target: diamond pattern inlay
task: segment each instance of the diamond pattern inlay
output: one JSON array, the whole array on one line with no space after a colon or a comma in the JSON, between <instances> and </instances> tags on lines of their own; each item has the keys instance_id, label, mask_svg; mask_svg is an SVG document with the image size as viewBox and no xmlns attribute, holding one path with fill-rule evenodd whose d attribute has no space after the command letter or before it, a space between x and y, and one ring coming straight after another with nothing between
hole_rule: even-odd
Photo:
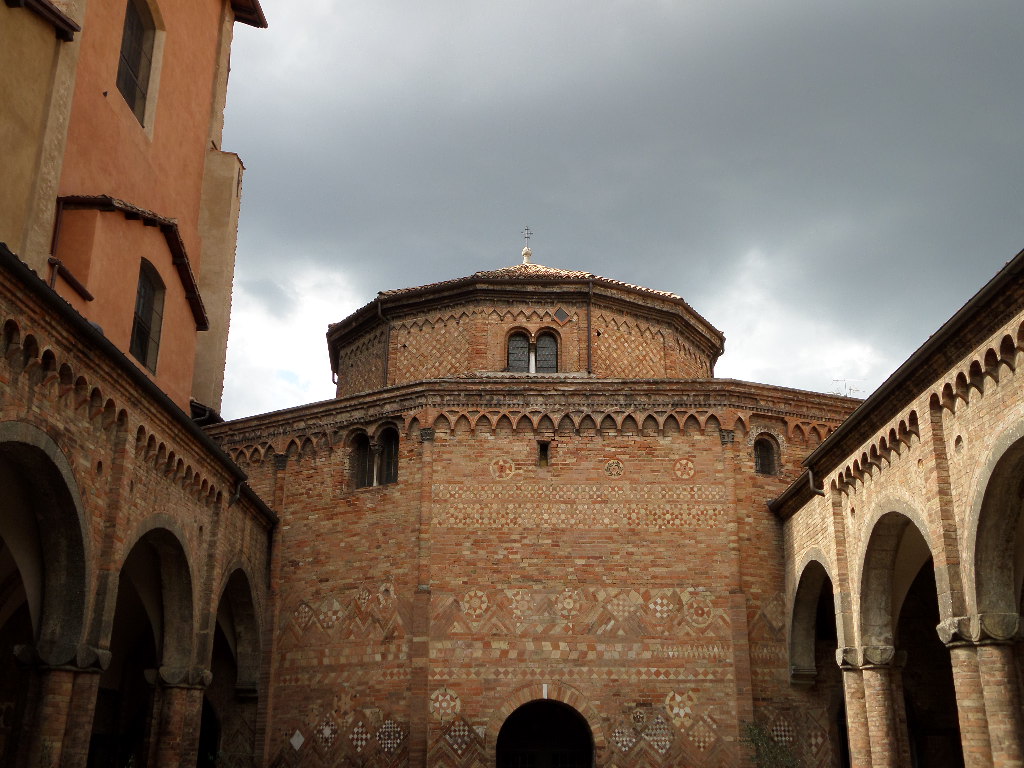
<instances>
[{"instance_id":1,"label":"diamond pattern inlay","mask_svg":"<svg viewBox=\"0 0 1024 768\"><path fill-rule=\"evenodd\" d=\"M705 751L713 745L716 739L716 734L705 719L701 719L689 732L688 737L701 753Z\"/></svg>"},{"instance_id":2,"label":"diamond pattern inlay","mask_svg":"<svg viewBox=\"0 0 1024 768\"><path fill-rule=\"evenodd\" d=\"M357 752L361 752L371 738L371 733L361 721L352 730L349 735L350 740Z\"/></svg>"},{"instance_id":3,"label":"diamond pattern inlay","mask_svg":"<svg viewBox=\"0 0 1024 768\"><path fill-rule=\"evenodd\" d=\"M661 715L657 715L648 726L644 733L645 737L660 754L665 754L671 746L673 739L673 733L667 722Z\"/></svg>"},{"instance_id":4,"label":"diamond pattern inlay","mask_svg":"<svg viewBox=\"0 0 1024 768\"><path fill-rule=\"evenodd\" d=\"M445 737L451 747L460 758L465 753L472 741L473 737L472 732L468 725L460 719L454 723L445 733Z\"/></svg>"},{"instance_id":5,"label":"diamond pattern inlay","mask_svg":"<svg viewBox=\"0 0 1024 768\"><path fill-rule=\"evenodd\" d=\"M324 718L316 728L314 733L317 740L323 747L328 748L334 745L338 734L338 726L329 718Z\"/></svg>"},{"instance_id":6,"label":"diamond pattern inlay","mask_svg":"<svg viewBox=\"0 0 1024 768\"><path fill-rule=\"evenodd\" d=\"M404 734L402 730L394 720L386 720L378 730L376 736L378 742L384 752L390 754L397 750L404 738Z\"/></svg>"},{"instance_id":7,"label":"diamond pattern inlay","mask_svg":"<svg viewBox=\"0 0 1024 768\"><path fill-rule=\"evenodd\" d=\"M637 738L634 731L630 728L620 726L613 730L612 735L612 740L618 749L624 753L628 752L637 743Z\"/></svg>"}]
</instances>

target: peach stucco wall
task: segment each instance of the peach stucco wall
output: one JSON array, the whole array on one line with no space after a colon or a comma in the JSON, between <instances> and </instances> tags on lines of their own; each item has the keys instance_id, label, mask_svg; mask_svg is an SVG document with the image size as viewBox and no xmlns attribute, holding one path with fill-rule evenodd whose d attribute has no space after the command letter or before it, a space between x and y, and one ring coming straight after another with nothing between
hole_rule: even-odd
<instances>
[{"instance_id":1,"label":"peach stucco wall","mask_svg":"<svg viewBox=\"0 0 1024 768\"><path fill-rule=\"evenodd\" d=\"M188 406L195 354L196 334L184 331L195 326L193 317L160 228L145 226L141 221L127 219L119 212L90 211L65 211L62 229L62 257L75 276L87 283L94 301L86 302L59 279L57 288L78 311L100 325L106 337L131 357L129 349L141 258L147 258L158 271L165 286L163 323L155 375L140 364L140 368L158 383L177 404ZM88 270L75 268L88 260Z\"/></svg>"},{"instance_id":2,"label":"peach stucco wall","mask_svg":"<svg viewBox=\"0 0 1024 768\"><path fill-rule=\"evenodd\" d=\"M219 61L226 8L223 0L165 0L151 5L158 30L150 89L146 123L141 125L117 88L116 82L126 0L93 0L88 4L80 40L81 49L72 105L66 157L59 187L59 195L108 195L177 222L193 271L199 276L203 262L199 226L204 172L214 105ZM127 351L141 257L146 258L160 270L167 289L161 344L156 380L181 407L188 408L197 332L178 274L171 266L167 245L159 230L128 220L118 211L97 214L66 211L57 254L96 297L93 302L83 302L65 287L61 292L88 318L103 327L109 338ZM100 217L94 239L79 242L74 231L88 214Z\"/></svg>"}]
</instances>

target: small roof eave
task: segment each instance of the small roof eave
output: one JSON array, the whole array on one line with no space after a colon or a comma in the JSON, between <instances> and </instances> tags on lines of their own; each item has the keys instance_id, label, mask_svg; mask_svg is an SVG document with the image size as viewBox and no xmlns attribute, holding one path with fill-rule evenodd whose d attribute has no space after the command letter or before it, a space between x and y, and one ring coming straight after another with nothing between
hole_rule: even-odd
<instances>
[{"instance_id":1,"label":"small roof eave","mask_svg":"<svg viewBox=\"0 0 1024 768\"><path fill-rule=\"evenodd\" d=\"M235 14L235 21L259 28L268 28L268 23L260 4L259 0L232 0L232 8Z\"/></svg>"}]
</instances>

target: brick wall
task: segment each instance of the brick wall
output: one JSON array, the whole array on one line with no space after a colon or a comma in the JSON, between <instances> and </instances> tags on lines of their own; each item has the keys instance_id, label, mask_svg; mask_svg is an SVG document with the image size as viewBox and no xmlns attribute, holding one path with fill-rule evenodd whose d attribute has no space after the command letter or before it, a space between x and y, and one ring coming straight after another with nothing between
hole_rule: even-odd
<instances>
[{"instance_id":1,"label":"brick wall","mask_svg":"<svg viewBox=\"0 0 1024 768\"><path fill-rule=\"evenodd\" d=\"M84 691L72 697L41 687L36 705L53 725L52 733L26 726L21 748L84 765L96 699L97 672L107 668L101 658L110 648L122 564L141 538L159 533L180 552L183 565L153 608L158 614L176 604L190 605L190 614L158 617L153 629L166 655L157 661L175 668L172 674L200 684L210 666L214 621L229 573L242 570L250 587L254 626L246 629L258 634L265 618L268 599L267 575L272 514L252 495L238 491L242 474L168 399L145 389L130 363L27 270L5 268L0 271L0 436L5 466L26 470L22 480L34 491L19 503L14 493L6 493L5 515L25 516L46 545L42 568L48 594L36 626L54 626L36 636L41 663L61 666L69 673L61 685ZM199 711L193 707L178 719L197 737ZM0 706L12 692L0 684ZM65 517L55 517L58 501ZM244 662L259 667L258 656Z\"/></svg>"},{"instance_id":2,"label":"brick wall","mask_svg":"<svg viewBox=\"0 0 1024 768\"><path fill-rule=\"evenodd\" d=\"M560 374L583 375L589 371L597 378L710 378L720 339L709 339L675 305L663 306L657 301L613 294L590 295L583 287L573 291L532 291L521 285L502 286L487 289L493 295L458 297L438 296L436 300L424 300L411 307L396 306L369 316L337 343L338 398L381 388L386 384L392 385L485 372L502 372L508 367L507 346L510 334L524 331L533 343L541 333L552 333L558 340L558 370Z\"/></svg>"},{"instance_id":3,"label":"brick wall","mask_svg":"<svg viewBox=\"0 0 1024 768\"><path fill-rule=\"evenodd\" d=\"M574 702L593 728L601 766L735 765L740 758L739 722L751 719L788 689L780 526L763 504L795 478L802 455L849 407L849 401L752 385L680 382L670 391L655 382L562 382L543 394L536 381L477 379L467 382L426 382L220 426L213 431L243 463L256 452L260 460L244 464L257 488L275 487L282 519L276 579L281 597L275 639L270 755L297 765L327 765L346 756L375 764L465 765L493 758L498 730L513 703L544 695ZM399 481L389 486L354 489L349 466L351 434L388 422L401 425ZM782 471L775 477L754 474L752 439L767 433L781 446ZM764 716L796 733L803 723L796 707L773 709ZM546 467L539 443L547 443Z\"/></svg>"}]
</instances>

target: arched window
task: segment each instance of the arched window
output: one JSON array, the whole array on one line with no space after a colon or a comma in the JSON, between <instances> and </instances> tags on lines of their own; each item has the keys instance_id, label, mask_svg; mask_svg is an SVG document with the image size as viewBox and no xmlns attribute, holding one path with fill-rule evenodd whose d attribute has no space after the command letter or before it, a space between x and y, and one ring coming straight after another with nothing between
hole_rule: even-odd
<instances>
[{"instance_id":1,"label":"arched window","mask_svg":"<svg viewBox=\"0 0 1024 768\"><path fill-rule=\"evenodd\" d=\"M380 445L377 484L382 485L397 482L398 476L398 446L399 442L398 433L394 428L387 428L381 434L379 440Z\"/></svg>"},{"instance_id":2,"label":"arched window","mask_svg":"<svg viewBox=\"0 0 1024 768\"><path fill-rule=\"evenodd\" d=\"M129 350L133 356L147 367L151 371L155 373L161 332L164 297L164 285L157 271L150 262L144 259L141 262L133 324Z\"/></svg>"},{"instance_id":3,"label":"arched window","mask_svg":"<svg viewBox=\"0 0 1024 768\"><path fill-rule=\"evenodd\" d=\"M368 436L364 433L360 433L352 440L351 463L351 469L353 484L356 488L366 487L374 485L374 475L373 454Z\"/></svg>"},{"instance_id":4,"label":"arched window","mask_svg":"<svg viewBox=\"0 0 1024 768\"><path fill-rule=\"evenodd\" d=\"M117 87L141 124L144 122L152 69L155 27L151 11L143 0L127 0L117 77Z\"/></svg>"},{"instance_id":5,"label":"arched window","mask_svg":"<svg viewBox=\"0 0 1024 768\"><path fill-rule=\"evenodd\" d=\"M513 372L528 373L530 368L529 340L526 334L522 333L516 333L509 337L508 343L507 370Z\"/></svg>"},{"instance_id":6,"label":"arched window","mask_svg":"<svg viewBox=\"0 0 1024 768\"><path fill-rule=\"evenodd\" d=\"M536 362L536 373L555 373L558 369L558 341L554 334L550 333L544 333L539 336L537 341Z\"/></svg>"},{"instance_id":7,"label":"arched window","mask_svg":"<svg viewBox=\"0 0 1024 768\"><path fill-rule=\"evenodd\" d=\"M754 445L755 473L762 475L777 475L779 470L778 453L777 448L774 442L771 438L765 436L756 438Z\"/></svg>"}]
</instances>

